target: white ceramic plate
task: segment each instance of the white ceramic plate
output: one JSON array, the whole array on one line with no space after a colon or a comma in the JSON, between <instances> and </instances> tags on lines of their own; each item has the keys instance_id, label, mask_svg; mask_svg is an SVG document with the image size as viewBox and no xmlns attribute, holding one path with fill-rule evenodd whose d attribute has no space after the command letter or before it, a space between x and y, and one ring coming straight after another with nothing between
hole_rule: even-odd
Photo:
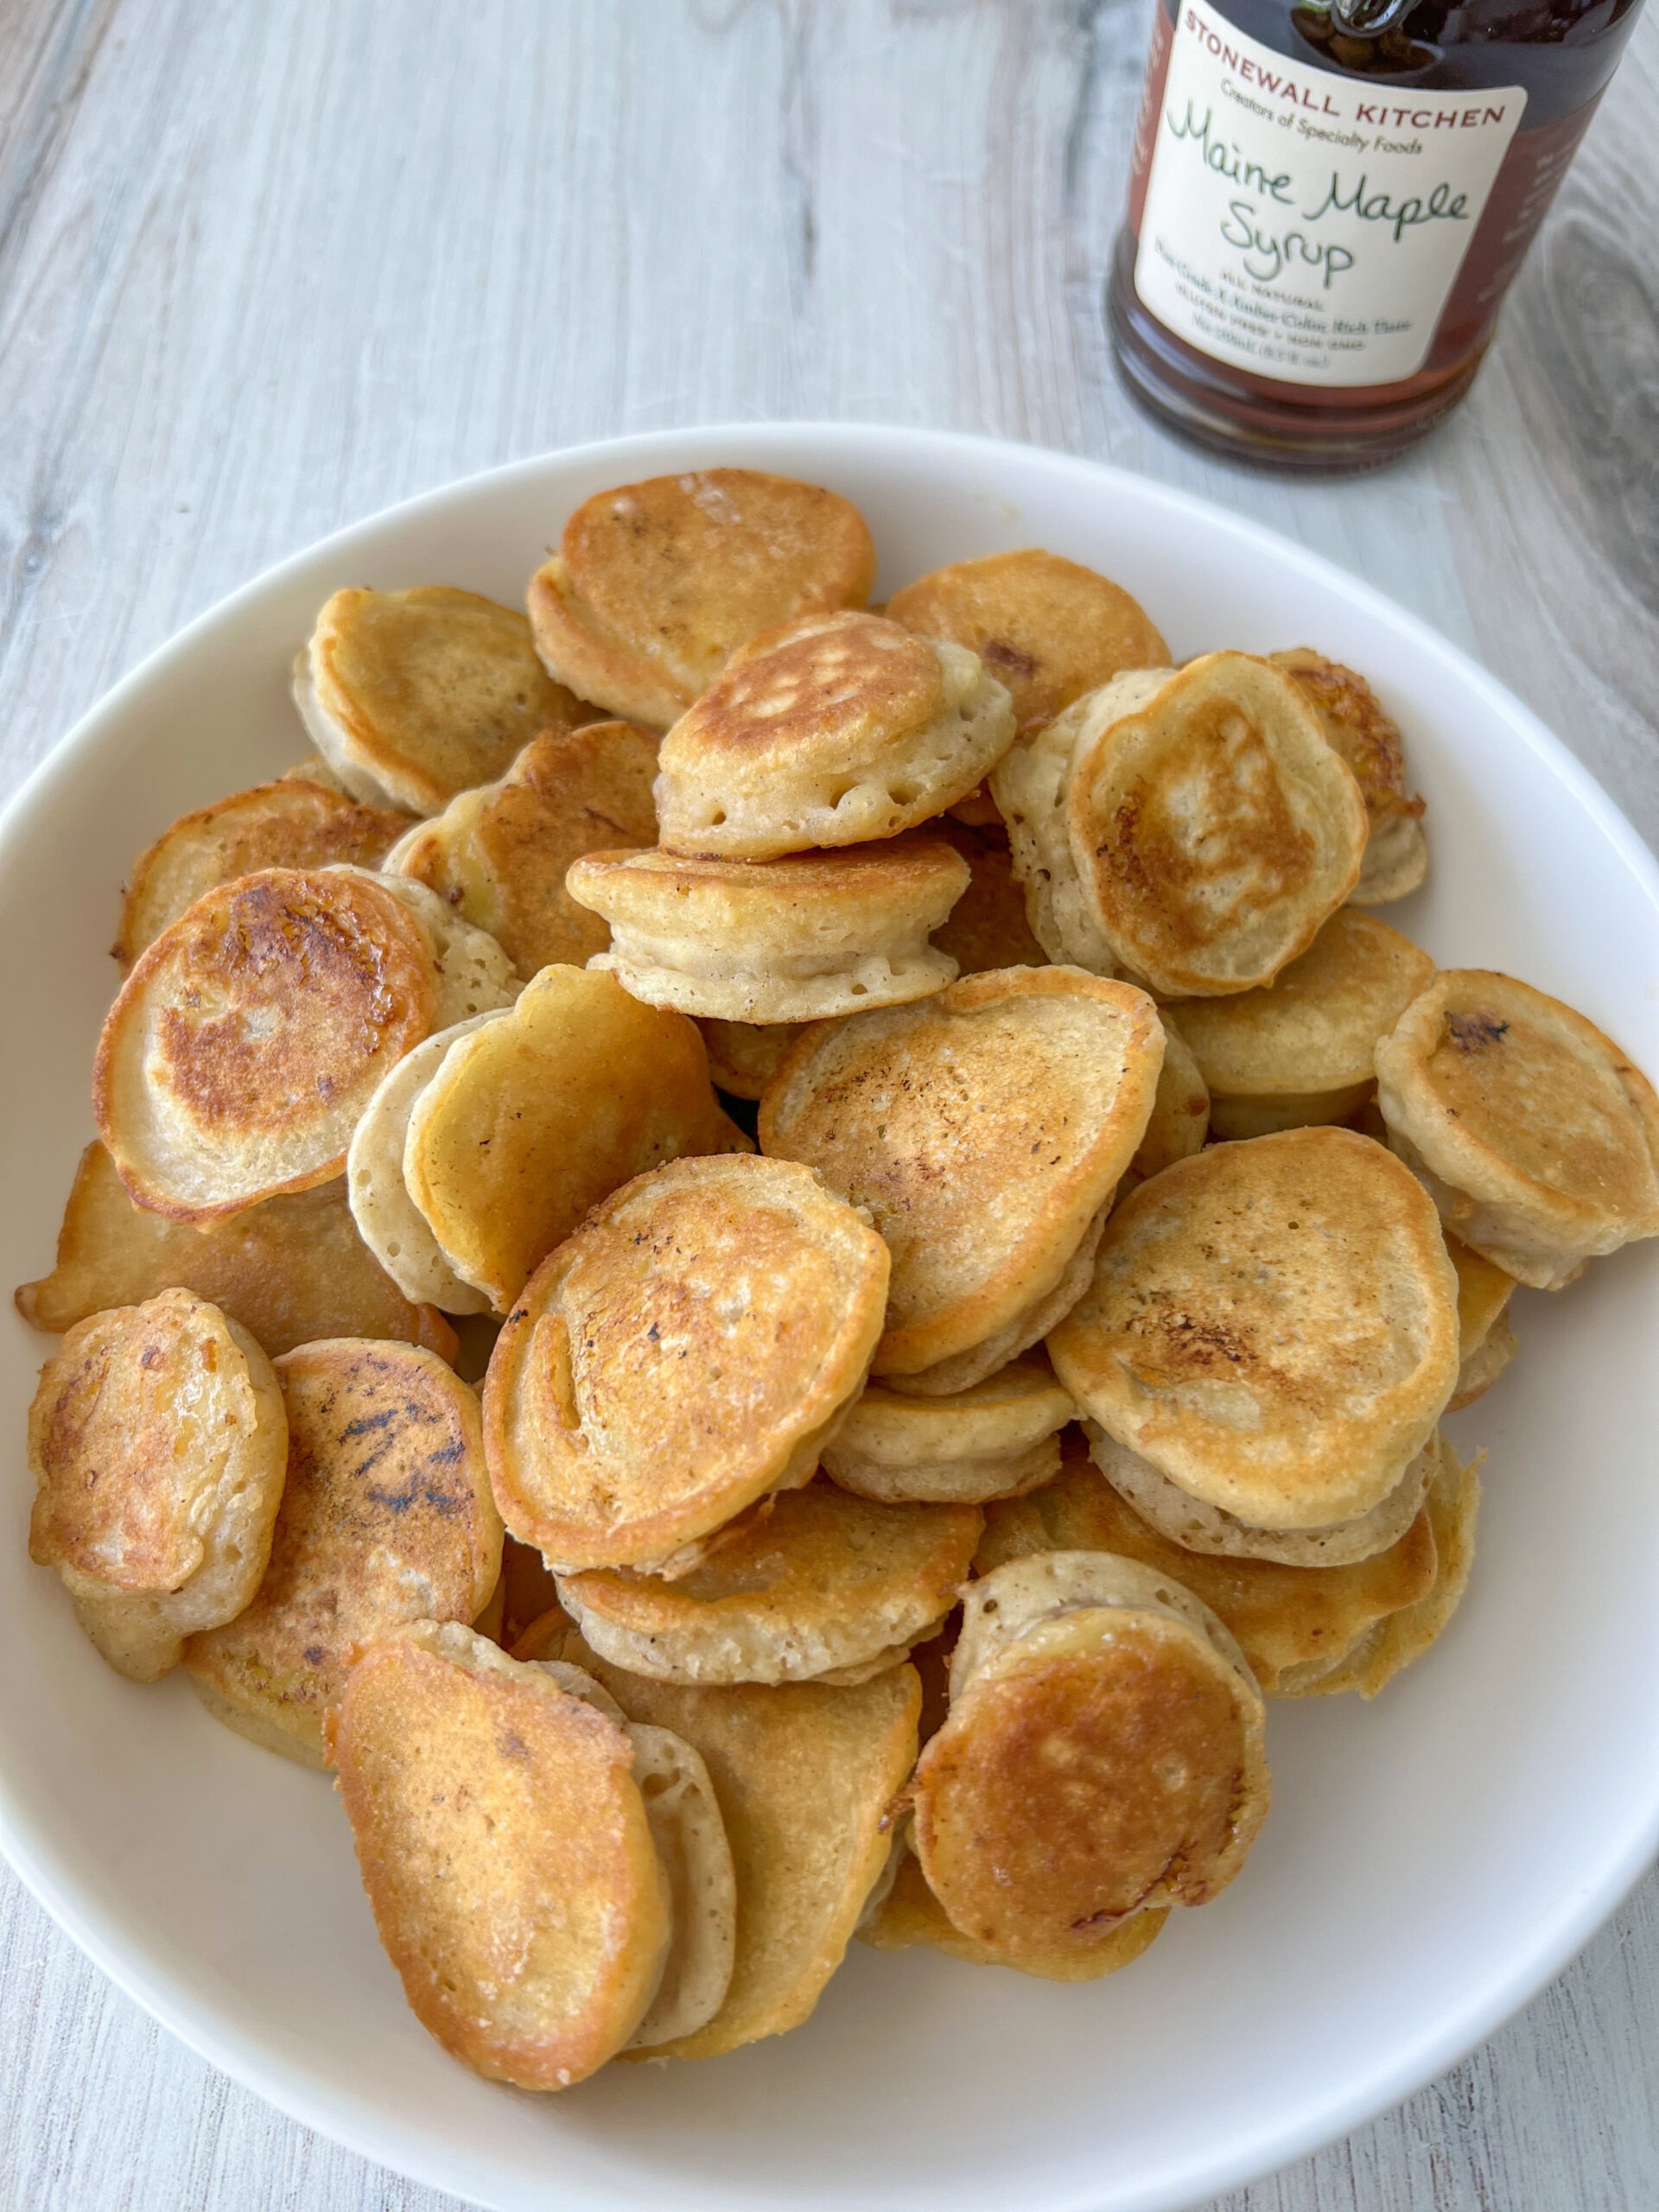
<instances>
[{"instance_id":1,"label":"white ceramic plate","mask_svg":"<svg viewBox=\"0 0 1659 2212\"><path fill-rule=\"evenodd\" d=\"M1271 1708L1274 1811L1243 1876L1216 1905L1173 1919L1144 1961L1098 1986L1060 1987L925 1955L853 1953L805 2029L710 2064L614 2069L557 2101L487 2086L445 2057L408 2014L358 1885L346 1823L327 1783L249 1746L207 1719L182 1683L124 1685L81 1639L55 1579L26 1560L23 1413L46 1343L9 1317L0 1344L0 1428L13 1474L0 1560L0 1840L37 1896L117 1982L200 2052L295 2116L410 2175L492 2207L881 2208L1154 2212L1238 2184L1356 2126L1441 2072L1554 1975L1618 1903L1659 1845L1658 1639L1659 1246L1601 1261L1565 1296L1521 1295L1522 1357L1493 1394L1452 1424L1460 1446L1490 1446L1481 1545L1470 1597L1440 1647L1369 1707L1350 1698ZM278 770L308 750L286 694L288 666L319 602L337 586L454 582L512 601L573 505L608 484L701 464L749 463L826 482L855 499L874 527L884 591L944 561L1035 543L1104 569L1142 599L1177 653L1311 643L1368 672L1405 729L1433 839L1429 889L1389 915L1447 963L1499 965L1567 998L1659 1071L1659 870L1605 796L1526 709L1449 645L1366 588L1280 538L1160 486L1050 453L907 430L750 427L638 438L521 464L415 501L292 561L203 618L122 683L45 766L0 823L0 1284L45 1272L77 1150L91 1132L87 1071L115 975L106 952L130 858L180 811Z\"/></svg>"}]
</instances>

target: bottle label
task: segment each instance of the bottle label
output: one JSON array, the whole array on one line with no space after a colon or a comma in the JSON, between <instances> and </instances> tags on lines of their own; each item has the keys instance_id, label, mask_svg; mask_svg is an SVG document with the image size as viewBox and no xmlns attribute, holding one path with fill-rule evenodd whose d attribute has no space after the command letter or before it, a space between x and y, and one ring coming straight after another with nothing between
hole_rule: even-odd
<instances>
[{"instance_id":1,"label":"bottle label","mask_svg":"<svg viewBox=\"0 0 1659 2212\"><path fill-rule=\"evenodd\" d=\"M1287 59L1241 32L1205 0L1179 0L1139 238L1135 287L1149 312L1198 351L1265 378L1310 385L1374 386L1399 382L1420 369L1526 104L1522 87L1446 92L1382 86Z\"/></svg>"}]
</instances>

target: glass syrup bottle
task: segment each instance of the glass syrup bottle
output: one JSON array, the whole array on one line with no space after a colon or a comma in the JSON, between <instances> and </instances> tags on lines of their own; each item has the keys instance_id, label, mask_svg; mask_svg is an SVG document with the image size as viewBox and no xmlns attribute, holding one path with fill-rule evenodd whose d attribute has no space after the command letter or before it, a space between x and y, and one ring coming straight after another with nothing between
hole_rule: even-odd
<instances>
[{"instance_id":1,"label":"glass syrup bottle","mask_svg":"<svg viewBox=\"0 0 1659 2212\"><path fill-rule=\"evenodd\" d=\"M1377 465L1409 448L1467 391L1491 338L1498 309L1619 59L1642 3L1638 0L1157 0L1148 69L1135 134L1128 217L1116 245L1108 295L1109 326L1130 389L1166 423L1214 450L1281 467L1325 472Z\"/></svg>"}]
</instances>

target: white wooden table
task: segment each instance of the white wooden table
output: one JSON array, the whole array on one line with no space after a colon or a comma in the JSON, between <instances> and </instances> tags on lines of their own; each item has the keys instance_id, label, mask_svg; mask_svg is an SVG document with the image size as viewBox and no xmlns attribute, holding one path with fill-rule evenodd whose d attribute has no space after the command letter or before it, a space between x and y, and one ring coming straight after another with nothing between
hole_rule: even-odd
<instances>
[{"instance_id":1,"label":"white wooden table","mask_svg":"<svg viewBox=\"0 0 1659 2212\"><path fill-rule=\"evenodd\" d=\"M1456 423L1406 466L1357 483L1291 486L1198 459L1133 413L1110 370L1099 312L1147 23L1138 0L0 0L0 796L121 673L182 622L281 556L387 503L499 460L620 430L766 416L874 418L994 432L1111 459L1244 510L1361 571L1476 653L1574 747L1651 839L1659 837L1659 19L1644 23L1510 306L1495 356ZM188 2053L117 1993L0 1870L0 2207L10 2212L230 2212L280 2204L320 2212L452 2207L285 2120ZM1228 2212L1648 2212L1659 2204L1659 1878L1651 1878L1585 1956L1522 2017L1445 2080L1353 2139L1227 2202Z\"/></svg>"}]
</instances>

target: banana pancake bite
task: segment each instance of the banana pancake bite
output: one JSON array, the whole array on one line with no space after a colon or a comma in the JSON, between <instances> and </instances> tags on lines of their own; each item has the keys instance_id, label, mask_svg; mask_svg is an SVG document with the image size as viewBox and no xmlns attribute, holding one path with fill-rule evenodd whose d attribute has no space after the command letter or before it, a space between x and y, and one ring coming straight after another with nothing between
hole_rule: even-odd
<instances>
[{"instance_id":1,"label":"banana pancake bite","mask_svg":"<svg viewBox=\"0 0 1659 2212\"><path fill-rule=\"evenodd\" d=\"M1090 1942L1053 1953L1008 1956L962 1932L951 1922L928 1886L918 1860L906 1846L896 1855L891 1887L858 1930L859 1940L878 1950L896 1951L923 1945L969 1964L1005 1967L1041 1979L1065 1981L1094 1980L1131 1963L1148 1948L1168 1919L1168 1907L1141 1910L1116 1923Z\"/></svg>"},{"instance_id":2,"label":"banana pancake bite","mask_svg":"<svg viewBox=\"0 0 1659 2212\"><path fill-rule=\"evenodd\" d=\"M558 550L531 579L527 605L537 649L552 676L612 713L664 729L718 678L734 652L758 633L813 613L865 605L874 573L875 554L865 522L850 503L824 488L758 471L719 468L647 480L597 494L575 511L564 526Z\"/></svg>"},{"instance_id":3,"label":"banana pancake bite","mask_svg":"<svg viewBox=\"0 0 1659 2212\"><path fill-rule=\"evenodd\" d=\"M340 1338L302 1346L274 1363L288 1418L288 1469L267 1568L251 1602L232 1621L188 1638L183 1662L203 1702L215 1717L257 1743L312 1767L324 1764L324 1718L341 1696L355 1649L418 1619L471 1623L487 1604L500 1576L502 1533L484 1465L477 1395L432 1353L409 1345Z\"/></svg>"},{"instance_id":4,"label":"banana pancake bite","mask_svg":"<svg viewBox=\"0 0 1659 2212\"><path fill-rule=\"evenodd\" d=\"M1422 1178L1447 1226L1465 1243L1524 1284L1556 1290L1573 1280L1588 1260L1659 1231L1659 1102L1649 1082L1613 1041L1573 1009L1516 979L1485 970L1448 970L1437 976L1377 1047L1378 1100L1394 1150Z\"/></svg>"},{"instance_id":5,"label":"banana pancake bite","mask_svg":"<svg viewBox=\"0 0 1659 2212\"><path fill-rule=\"evenodd\" d=\"M934 933L934 945L956 961L960 973L966 975L1006 968L1047 965L1047 957L1029 928L1023 890L1014 876L1007 842L1001 834L946 820L935 826L969 867L969 881L946 920Z\"/></svg>"},{"instance_id":6,"label":"banana pancake bite","mask_svg":"<svg viewBox=\"0 0 1659 2212\"><path fill-rule=\"evenodd\" d=\"M882 1325L890 1266L886 1245L861 1213L830 1192L808 1168L738 1154L672 1162L613 1192L537 1269L501 1332L486 1381L483 1407L491 1475L506 1525L557 1568L693 1567L702 1541L769 1492L803 1485L816 1469L825 1440L863 1383Z\"/></svg>"},{"instance_id":7,"label":"banana pancake bite","mask_svg":"<svg viewBox=\"0 0 1659 2212\"><path fill-rule=\"evenodd\" d=\"M899 624L864 612L814 614L750 640L664 736L655 794L661 844L678 853L753 861L888 838L927 820L975 788L1013 740L1014 723L1007 694L967 648L916 637Z\"/></svg>"},{"instance_id":8,"label":"banana pancake bite","mask_svg":"<svg viewBox=\"0 0 1659 2212\"><path fill-rule=\"evenodd\" d=\"M299 1344L332 1336L360 1336L417 1343L450 1359L456 1349L454 1333L434 1306L410 1302L372 1256L353 1221L342 1180L264 1202L201 1225L177 1221L134 1205L105 1147L94 1141L81 1154L60 1231L55 1267L49 1276L18 1287L15 1301L24 1319L37 1329L59 1333L105 1308L140 1304L172 1287L188 1289L218 1306L273 1358Z\"/></svg>"},{"instance_id":9,"label":"banana pancake bite","mask_svg":"<svg viewBox=\"0 0 1659 2212\"><path fill-rule=\"evenodd\" d=\"M1010 1962L1088 1955L1109 1929L1143 1910L1208 1903L1236 1877L1267 1813L1269 1792L1261 1694L1235 1641L1214 1614L1173 1580L1125 1558L1089 1551L1057 1551L1012 1561L969 1586L952 1669L949 1716L922 1751L911 1787L914 1847L930 1891L960 1933Z\"/></svg>"},{"instance_id":10,"label":"banana pancake bite","mask_svg":"<svg viewBox=\"0 0 1659 2212\"><path fill-rule=\"evenodd\" d=\"M1430 1470L1421 1457L1456 1382L1459 1362L1456 1278L1427 1196L1385 1148L1351 1130L1318 1127L1211 1147L1141 1185L1114 1211L1100 1244L1090 1286L1047 1341L1056 1373L1088 1418L1098 1465L1139 1513L1185 1548L1301 1564L1348 1564L1395 1542L1417 1514Z\"/></svg>"},{"instance_id":11,"label":"banana pancake bite","mask_svg":"<svg viewBox=\"0 0 1659 2212\"><path fill-rule=\"evenodd\" d=\"M1173 670L1127 672L1080 699L1040 731L1022 736L992 773L992 790L1008 823L1015 870L1026 886L1032 928L1052 957L1103 972L1127 971L1161 996L1212 996L1268 983L1306 948L1356 883L1369 826L1358 785L1291 677L1262 659L1222 652Z\"/></svg>"},{"instance_id":12,"label":"banana pancake bite","mask_svg":"<svg viewBox=\"0 0 1659 2212\"><path fill-rule=\"evenodd\" d=\"M1445 1242L1457 1275L1460 1364L1457 1385L1447 1411L1459 1411L1484 1394L1509 1366L1519 1348L1507 1309L1516 1284L1514 1278L1466 1246L1447 1230Z\"/></svg>"},{"instance_id":13,"label":"banana pancake bite","mask_svg":"<svg viewBox=\"0 0 1659 2212\"><path fill-rule=\"evenodd\" d=\"M156 939L136 963L105 1022L93 1071L93 1106L99 1135L136 1203L185 1221L207 1222L279 1192L302 1190L340 1173L353 1127L385 1073L433 1028L437 1002L435 953L425 927L380 880L356 872L267 870L211 891Z\"/></svg>"},{"instance_id":14,"label":"banana pancake bite","mask_svg":"<svg viewBox=\"0 0 1659 2212\"><path fill-rule=\"evenodd\" d=\"M1084 693L1095 690L1123 671L1166 667L1169 648L1144 611L1129 594L1099 573L1047 551L1028 549L954 563L918 579L894 594L887 605L889 617L925 638L953 642L978 654L987 671L1007 689L1020 729L1044 725Z\"/></svg>"},{"instance_id":15,"label":"banana pancake bite","mask_svg":"<svg viewBox=\"0 0 1659 2212\"><path fill-rule=\"evenodd\" d=\"M606 852L575 861L565 879L572 897L610 924L612 950L592 957L591 965L612 971L635 997L690 1014L751 1024L802 1022L927 996L953 980L956 963L926 940L945 918L969 881L967 864L944 841L918 837L845 852L797 855L766 863L680 857L664 850Z\"/></svg>"},{"instance_id":16,"label":"banana pancake bite","mask_svg":"<svg viewBox=\"0 0 1659 2212\"><path fill-rule=\"evenodd\" d=\"M1359 878L1349 897L1354 902L1371 906L1402 898L1420 887L1427 871L1427 845L1422 826L1425 801L1408 792L1402 741L1398 727L1382 709L1369 683L1353 671L1306 647L1271 654L1272 663L1289 674L1315 711L1328 741L1355 774L1368 814L1368 836Z\"/></svg>"},{"instance_id":17,"label":"banana pancake bite","mask_svg":"<svg viewBox=\"0 0 1659 2212\"><path fill-rule=\"evenodd\" d=\"M594 1569L558 1578L559 1599L593 1649L613 1663L652 1678L684 1682L782 1682L825 1678L854 1682L903 1661L912 1644L931 1634L955 1603L982 1529L982 1516L971 1505L874 1503L819 1480L778 1496L721 1541L698 1566L673 1580L624 1568Z\"/></svg>"},{"instance_id":18,"label":"banana pancake bite","mask_svg":"<svg viewBox=\"0 0 1659 2212\"><path fill-rule=\"evenodd\" d=\"M866 1014L802 1038L761 1100L759 1128L763 1153L803 1161L869 1214L893 1255L887 1319L874 1372L927 1394L950 1395L983 1379L1047 1332L1084 1288L1100 1218L1147 1124L1161 1058L1162 1034L1152 1002L1135 988L1063 968L1018 969L964 978L919 1007Z\"/></svg>"},{"instance_id":19,"label":"banana pancake bite","mask_svg":"<svg viewBox=\"0 0 1659 2212\"><path fill-rule=\"evenodd\" d=\"M167 1289L149 1301L96 1314L71 1328L58 1355L43 1367L29 1420L29 1462L37 1486L29 1528L29 1557L59 1572L84 1630L106 1662L131 1681L153 1681L178 1664L187 1635L232 1619L251 1599L264 1571L284 1479L288 1425L272 1365L250 1334L212 1304L183 1289Z\"/></svg>"},{"instance_id":20,"label":"banana pancake bite","mask_svg":"<svg viewBox=\"0 0 1659 2212\"><path fill-rule=\"evenodd\" d=\"M1375 1048L1433 976L1433 961L1402 935L1363 912L1347 906L1330 917L1310 947L1266 987L1224 997L1179 1001L1173 1008L1209 1088L1211 1133L1222 1140L1252 1137L1282 1128L1345 1120L1370 1098L1375 1084Z\"/></svg>"},{"instance_id":21,"label":"banana pancake bite","mask_svg":"<svg viewBox=\"0 0 1659 2212\"><path fill-rule=\"evenodd\" d=\"M524 616L470 592L433 585L390 592L349 588L335 593L321 610L311 639L295 664L292 694L309 737L351 795L369 805L392 805L423 817L439 813L457 792L501 777L530 740L550 725L567 728L590 717L580 701L548 677L537 658Z\"/></svg>"},{"instance_id":22,"label":"banana pancake bite","mask_svg":"<svg viewBox=\"0 0 1659 2212\"><path fill-rule=\"evenodd\" d=\"M711 2057L800 2025L812 2012L888 1866L892 1836L889 1812L916 1759L920 1689L914 1668L899 1664L853 1688L814 1681L779 1685L691 1686L653 1681L613 1666L594 1654L557 1616L528 1632L517 1649L524 1658L560 1656L596 1675L631 1720L668 1729L702 1753L724 1821L736 1877L735 1956L726 2000L702 2029L638 2050L639 2056Z\"/></svg>"},{"instance_id":23,"label":"banana pancake bite","mask_svg":"<svg viewBox=\"0 0 1659 2212\"><path fill-rule=\"evenodd\" d=\"M544 730L525 747L501 780L459 794L439 816L407 830L386 855L385 868L422 881L472 923L493 935L525 981L550 963L580 965L610 944L605 924L570 899L563 880L570 862L594 850L654 842L657 826L651 790L656 770L657 740L629 722L607 721Z\"/></svg>"},{"instance_id":24,"label":"banana pancake bite","mask_svg":"<svg viewBox=\"0 0 1659 2212\"><path fill-rule=\"evenodd\" d=\"M410 826L406 814L358 804L341 791L291 776L238 792L181 817L136 861L125 895L114 951L124 971L148 944L201 896L225 883L271 868L310 869L340 862L376 866Z\"/></svg>"},{"instance_id":25,"label":"banana pancake bite","mask_svg":"<svg viewBox=\"0 0 1659 2212\"><path fill-rule=\"evenodd\" d=\"M1069 1440L1064 1466L1053 1481L1020 1498L997 1502L987 1509L985 1534L976 1558L976 1572L982 1575L1016 1559L1051 1550L1111 1552L1174 1580L1211 1610L1236 1639L1260 1687L1268 1696L1300 1694L1334 1669L1369 1649L1377 1625L1428 1599L1443 1580L1430 1505L1426 1502L1398 1541L1363 1560L1341 1567L1296 1566L1188 1551L1160 1533L1105 1480L1080 1443L1073 1448Z\"/></svg>"},{"instance_id":26,"label":"banana pancake bite","mask_svg":"<svg viewBox=\"0 0 1659 2212\"><path fill-rule=\"evenodd\" d=\"M1057 1476L1060 1463L1059 1430L1076 1418L1077 1408L1045 1361L1016 1358L986 1378L951 1395L920 1396L869 1383L823 1452L823 1468L836 1484L856 1495L885 1502L921 1501L970 1504L1017 1496Z\"/></svg>"},{"instance_id":27,"label":"banana pancake bite","mask_svg":"<svg viewBox=\"0 0 1659 2212\"><path fill-rule=\"evenodd\" d=\"M575 1667L519 1664L462 1627L423 1620L372 1646L352 1672L333 1729L332 1751L365 1885L380 1936L417 2018L446 2050L485 2076L532 2089L560 2089L584 2078L634 2040L696 2031L720 2007L730 1979L735 1910L731 1856L704 1763L690 1746L665 1729L631 1724L597 1682Z\"/></svg>"}]
</instances>

